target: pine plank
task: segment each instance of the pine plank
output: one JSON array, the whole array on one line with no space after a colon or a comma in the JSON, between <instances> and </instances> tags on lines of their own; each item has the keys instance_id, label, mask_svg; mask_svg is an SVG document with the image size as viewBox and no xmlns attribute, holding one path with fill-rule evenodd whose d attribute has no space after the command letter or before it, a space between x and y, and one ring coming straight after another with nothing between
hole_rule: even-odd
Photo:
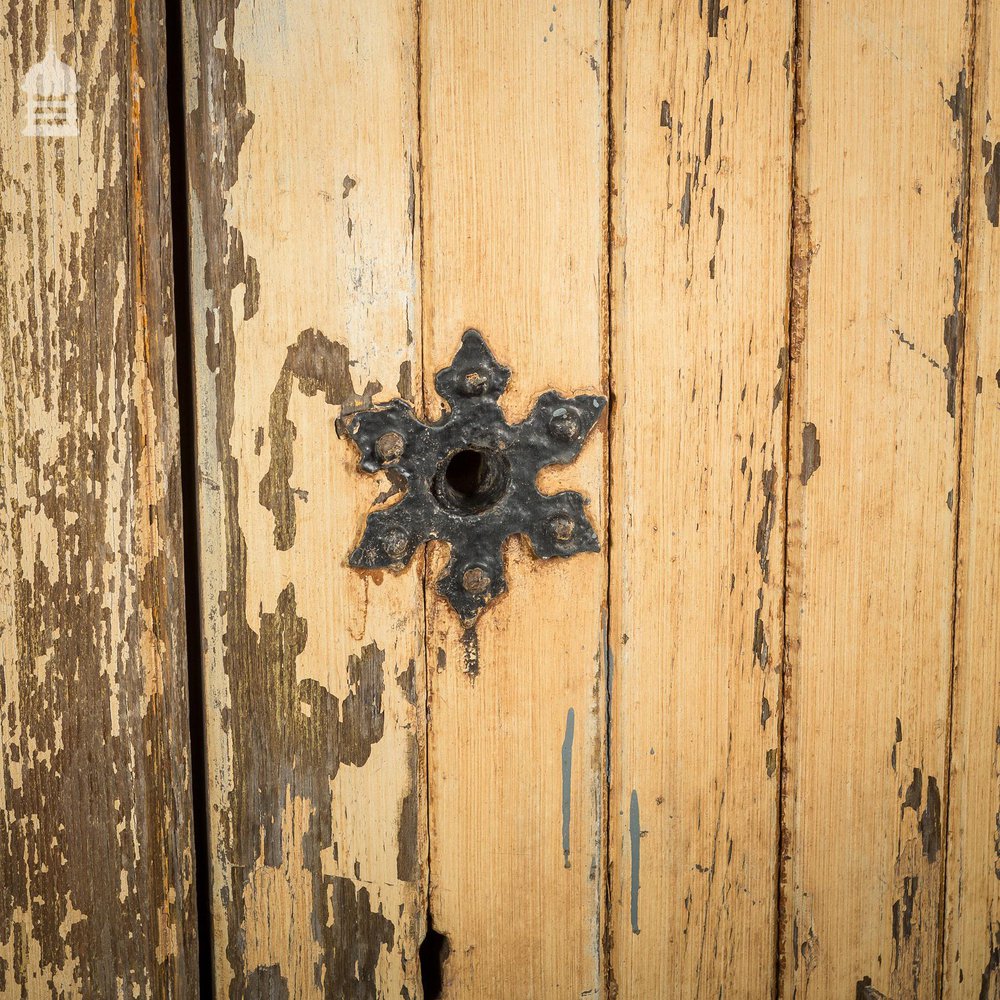
<instances>
[{"instance_id":1,"label":"pine plank","mask_svg":"<svg viewBox=\"0 0 1000 1000\"><path fill-rule=\"evenodd\" d=\"M804 1000L836 996L929 998L938 995L949 696L951 673L963 303L964 172L969 120L967 98L970 25L966 4L848 0L836 5L806 0L800 11L800 112L795 158L785 740L782 992Z\"/></svg>"},{"instance_id":2,"label":"pine plank","mask_svg":"<svg viewBox=\"0 0 1000 1000\"><path fill-rule=\"evenodd\" d=\"M418 997L417 949L423 933L425 856L423 591L419 567L402 574L360 574L346 565L368 510L389 482L357 473L354 447L336 432L336 418L373 400L412 393L421 380L419 344L416 3L381 0L286 5L234 0L187 1L184 8L199 466L201 577L204 629L216 991L218 996Z\"/></svg>"},{"instance_id":3,"label":"pine plank","mask_svg":"<svg viewBox=\"0 0 1000 1000\"><path fill-rule=\"evenodd\" d=\"M606 555L594 553L541 564L518 539L506 548L509 591L467 634L433 587L448 554L439 544L428 559L430 910L436 929L449 939L443 971L445 998L532 998L599 995L602 875L603 750L602 611L606 596ZM466 327L477 328L514 377L502 401L509 419L523 419L542 390L601 391L606 367L606 6L602 3L509 2L473 5L457 0L423 0L421 29L424 216L425 394L431 414L439 405L431 376L449 362ZM589 513L603 539L605 527L605 438L601 422L573 467L547 469L539 479L542 490L579 489L591 502Z\"/></svg>"},{"instance_id":4,"label":"pine plank","mask_svg":"<svg viewBox=\"0 0 1000 1000\"><path fill-rule=\"evenodd\" d=\"M944 996L950 1000L972 995L984 1000L1000 1000L1000 681L1000 465L1000 303L996 300L1000 279L1000 105L1000 12L994 3L979 2L976 13L969 202L967 312L963 398L963 449L959 517L960 527L955 679L954 684L944 960Z\"/></svg>"},{"instance_id":5,"label":"pine plank","mask_svg":"<svg viewBox=\"0 0 1000 1000\"><path fill-rule=\"evenodd\" d=\"M198 948L194 899L179 460L162 4L42 2L8 5L0 35L0 91L6 96L0 129L0 992L5 997L187 997L197 991ZM20 82L49 46L76 73L76 134L26 136L28 96Z\"/></svg>"},{"instance_id":6,"label":"pine plank","mask_svg":"<svg viewBox=\"0 0 1000 1000\"><path fill-rule=\"evenodd\" d=\"M778 843L778 763L782 626L787 274L789 262L793 5L626 3L614 6L613 72L614 162L612 293L613 384L610 642L614 666L611 699L610 886L611 974L620 998L769 996L773 993Z\"/></svg>"}]
</instances>

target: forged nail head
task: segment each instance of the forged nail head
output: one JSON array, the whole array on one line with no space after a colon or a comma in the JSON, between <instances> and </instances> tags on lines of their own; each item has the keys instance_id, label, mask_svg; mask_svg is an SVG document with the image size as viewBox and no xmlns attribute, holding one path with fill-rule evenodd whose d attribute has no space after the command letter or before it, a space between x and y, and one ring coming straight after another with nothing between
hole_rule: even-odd
<instances>
[{"instance_id":1,"label":"forged nail head","mask_svg":"<svg viewBox=\"0 0 1000 1000\"><path fill-rule=\"evenodd\" d=\"M462 583L463 587L469 594L479 595L487 591L491 582L490 578L486 572L480 567L472 567L463 572Z\"/></svg>"},{"instance_id":2,"label":"forged nail head","mask_svg":"<svg viewBox=\"0 0 1000 1000\"><path fill-rule=\"evenodd\" d=\"M553 412L548 425L549 432L552 437L563 442L570 442L575 440L579 437L581 430L581 423L578 415L567 407L561 407Z\"/></svg>"},{"instance_id":3,"label":"forged nail head","mask_svg":"<svg viewBox=\"0 0 1000 1000\"><path fill-rule=\"evenodd\" d=\"M389 557L395 560L400 560L406 555L409 545L409 540L406 534L401 531L395 530L388 532L384 540L385 551Z\"/></svg>"},{"instance_id":4,"label":"forged nail head","mask_svg":"<svg viewBox=\"0 0 1000 1000\"><path fill-rule=\"evenodd\" d=\"M480 371L472 371L465 375L460 384L460 390L462 395L470 397L478 396L483 394L487 386L487 380Z\"/></svg>"},{"instance_id":5,"label":"forged nail head","mask_svg":"<svg viewBox=\"0 0 1000 1000\"><path fill-rule=\"evenodd\" d=\"M390 431L380 435L375 444L376 453L383 464L388 464L396 461L402 456L405 445L403 437L397 431Z\"/></svg>"},{"instance_id":6,"label":"forged nail head","mask_svg":"<svg viewBox=\"0 0 1000 1000\"><path fill-rule=\"evenodd\" d=\"M573 521L565 517L555 517L550 523L551 530L556 541L565 543L571 540L573 536L575 528Z\"/></svg>"}]
</instances>

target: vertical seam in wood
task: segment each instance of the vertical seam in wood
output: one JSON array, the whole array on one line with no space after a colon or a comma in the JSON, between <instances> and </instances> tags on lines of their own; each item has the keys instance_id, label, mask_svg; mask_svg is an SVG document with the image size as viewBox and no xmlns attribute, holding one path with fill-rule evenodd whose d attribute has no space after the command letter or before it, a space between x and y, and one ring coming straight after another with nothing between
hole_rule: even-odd
<instances>
[{"instance_id":1,"label":"vertical seam in wood","mask_svg":"<svg viewBox=\"0 0 1000 1000\"><path fill-rule=\"evenodd\" d=\"M420 368L420 404L423 416L427 420L426 357L426 326L424 312L425 261L424 240L425 197L423 131L423 0L415 0L416 135L418 202L416 215L419 246L417 269L419 313L418 317ZM428 550L424 544L419 563L423 613L424 694L423 699L424 776L424 824L426 837L424 875L425 879L424 922L420 929L421 943L431 926L431 749L430 736L431 666L428 606Z\"/></svg>"},{"instance_id":2,"label":"vertical seam in wood","mask_svg":"<svg viewBox=\"0 0 1000 1000\"><path fill-rule=\"evenodd\" d=\"M214 966L211 903L211 864L207 764L207 736L204 707L204 653L202 621L197 482L197 441L189 235L189 212L184 95L185 83L181 0L165 0L163 7L167 97L168 159L171 199L173 295L176 352L181 493L182 556L186 617L187 671L193 841L193 874L197 928L198 983L202 996L212 997Z\"/></svg>"},{"instance_id":3,"label":"vertical seam in wood","mask_svg":"<svg viewBox=\"0 0 1000 1000\"><path fill-rule=\"evenodd\" d=\"M969 262L972 255L970 193L972 185L972 118L974 111L975 64L977 37L977 0L968 0L968 84L965 95L964 120L960 123L963 143L960 186L962 220L961 279L959 310L961 329L957 350L956 371L951 374L956 383L955 421L956 449L954 500L955 505L951 620L950 624L951 656L946 717L944 784L944 804L942 820L941 887L938 908L937 978L936 991L939 998L944 996L946 927L948 890L948 862L950 835L951 786L953 747L953 723L959 636L958 632L960 549L961 534L963 449L965 445L965 343L968 332L967 305Z\"/></svg>"},{"instance_id":4,"label":"vertical seam in wood","mask_svg":"<svg viewBox=\"0 0 1000 1000\"><path fill-rule=\"evenodd\" d=\"M789 166L789 255L787 271L786 314L786 334L787 370L785 398L783 455L784 476L782 558L781 655L780 691L778 700L779 720L779 758L777 800L777 862L775 868L775 944L773 997L777 1000L783 995L786 849L788 842L784 804L786 791L787 763L785 754L786 712L789 683L787 627L788 607L789 501L791 473L791 414L797 357L793 341L793 331L798 320L797 297L794 291L795 262L800 254L809 254L810 246L801 247L803 238L808 243L808 231L804 232L796 211L798 200L798 155L800 140L800 102L803 83L802 62L802 7L805 0L794 0L792 51L793 67L790 134L791 138L791 152Z\"/></svg>"},{"instance_id":5,"label":"vertical seam in wood","mask_svg":"<svg viewBox=\"0 0 1000 1000\"><path fill-rule=\"evenodd\" d=\"M605 277L606 285L606 371L608 402L606 453L607 525L605 534L606 582L603 664L605 694L604 723L605 754L602 852L604 856L604 900L601 908L603 925L600 958L605 966L599 976L607 1000L615 1000L617 990L612 963L613 953L612 909L613 900L610 824L611 819L612 771L612 685L613 679L611 630L612 596L612 564L611 560L613 499L612 475L614 420L617 407L614 390L613 346L614 334L613 289L612 273L614 249L614 176L616 125L613 98L614 74L614 0L609 0L607 10L607 32L606 51L607 73L605 110L606 120L606 186L605 201L606 257Z\"/></svg>"}]
</instances>

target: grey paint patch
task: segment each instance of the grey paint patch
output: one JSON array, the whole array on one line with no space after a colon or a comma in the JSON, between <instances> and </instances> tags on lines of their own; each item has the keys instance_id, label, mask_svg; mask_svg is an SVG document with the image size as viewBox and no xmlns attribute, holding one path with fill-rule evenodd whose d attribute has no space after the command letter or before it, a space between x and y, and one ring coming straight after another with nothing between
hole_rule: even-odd
<instances>
[{"instance_id":1,"label":"grey paint patch","mask_svg":"<svg viewBox=\"0 0 1000 1000\"><path fill-rule=\"evenodd\" d=\"M777 410L784 398L785 393L787 369L788 365L788 352L787 347L782 347L779 352L778 365L779 375L772 394L772 412ZM720 207L720 231L721 229L721 213L722 211Z\"/></svg>"},{"instance_id":2,"label":"grey paint patch","mask_svg":"<svg viewBox=\"0 0 1000 1000\"><path fill-rule=\"evenodd\" d=\"M957 372L960 348L964 340L965 316L960 307L962 286L962 263L960 257L955 257L953 269L953 311L944 318L943 339L948 359L944 372L947 386L947 413L954 418L956 393Z\"/></svg>"},{"instance_id":3,"label":"grey paint patch","mask_svg":"<svg viewBox=\"0 0 1000 1000\"><path fill-rule=\"evenodd\" d=\"M679 209L681 226L685 227L689 224L691 208L691 189L692 175L689 171L686 176L685 188L685 192L681 199Z\"/></svg>"},{"instance_id":4,"label":"grey paint patch","mask_svg":"<svg viewBox=\"0 0 1000 1000\"><path fill-rule=\"evenodd\" d=\"M936 778L928 775L926 793L926 805L918 824L921 836L923 853L931 863L936 862L941 844L941 801Z\"/></svg>"},{"instance_id":5,"label":"grey paint patch","mask_svg":"<svg viewBox=\"0 0 1000 1000\"><path fill-rule=\"evenodd\" d=\"M480 668L478 635L474 625L463 631L461 642L463 647L464 661L464 672L474 681L478 675Z\"/></svg>"},{"instance_id":6,"label":"grey paint patch","mask_svg":"<svg viewBox=\"0 0 1000 1000\"><path fill-rule=\"evenodd\" d=\"M419 752L416 737L409 734L407 759L408 790L401 804L398 828L397 855L397 876L401 881L414 882L418 879L420 871L420 860L418 854L418 842L419 802L418 784Z\"/></svg>"},{"instance_id":7,"label":"grey paint patch","mask_svg":"<svg viewBox=\"0 0 1000 1000\"><path fill-rule=\"evenodd\" d=\"M967 107L966 70L962 69L959 74L954 94L950 97L945 99L952 113L952 121L958 121Z\"/></svg>"},{"instance_id":8,"label":"grey paint patch","mask_svg":"<svg viewBox=\"0 0 1000 1000\"><path fill-rule=\"evenodd\" d=\"M567 713L565 733L562 749L562 841L564 857L564 867L568 869L571 865L569 860L570 850L571 785L572 757L575 723L575 716L574 709L570 707Z\"/></svg>"},{"instance_id":9,"label":"grey paint patch","mask_svg":"<svg viewBox=\"0 0 1000 1000\"><path fill-rule=\"evenodd\" d=\"M892 932L895 945L898 966L901 945L910 939L913 931L913 919L917 889L919 885L919 880L917 876L903 878L903 892L902 897L894 902L892 910Z\"/></svg>"},{"instance_id":10,"label":"grey paint patch","mask_svg":"<svg viewBox=\"0 0 1000 1000\"><path fill-rule=\"evenodd\" d=\"M412 363L409 359L401 363L399 371L399 377L397 383L397 390L400 397L413 403L414 399L412 381Z\"/></svg>"},{"instance_id":11,"label":"grey paint patch","mask_svg":"<svg viewBox=\"0 0 1000 1000\"><path fill-rule=\"evenodd\" d=\"M772 462L770 469L763 472L761 479L761 485L764 501L759 522L757 527L755 545L764 581L769 581L769 566L768 555L770 536L775 520L777 506L774 488L776 479L775 467Z\"/></svg>"},{"instance_id":12,"label":"grey paint patch","mask_svg":"<svg viewBox=\"0 0 1000 1000\"><path fill-rule=\"evenodd\" d=\"M1000 932L991 931L992 947L988 962L982 974L979 1000L989 1000L994 994L995 977L1000 981L1000 942L998 938Z\"/></svg>"},{"instance_id":13,"label":"grey paint patch","mask_svg":"<svg viewBox=\"0 0 1000 1000\"><path fill-rule=\"evenodd\" d=\"M802 437L802 464L800 476L800 482L804 487L807 483L821 463L820 446L818 439L816 426L810 422L803 424Z\"/></svg>"},{"instance_id":14,"label":"grey paint patch","mask_svg":"<svg viewBox=\"0 0 1000 1000\"><path fill-rule=\"evenodd\" d=\"M887 995L879 991L873 987L871 977L867 975L856 983L856 991L855 1000L888 1000Z\"/></svg>"},{"instance_id":15,"label":"grey paint patch","mask_svg":"<svg viewBox=\"0 0 1000 1000\"><path fill-rule=\"evenodd\" d=\"M629 826L631 850L631 895L630 908L632 933L638 935L640 931L638 921L638 898L640 885L639 878L640 856L640 838L641 834L638 799L636 789L631 791L629 814Z\"/></svg>"},{"instance_id":16,"label":"grey paint patch","mask_svg":"<svg viewBox=\"0 0 1000 1000\"><path fill-rule=\"evenodd\" d=\"M396 680L407 701L411 706L415 706L417 701L416 672L416 665L415 661L412 657L409 661L407 669L396 676Z\"/></svg>"},{"instance_id":17,"label":"grey paint patch","mask_svg":"<svg viewBox=\"0 0 1000 1000\"><path fill-rule=\"evenodd\" d=\"M370 406L374 395L382 389L379 383L370 381L362 393L355 393L348 349L339 343L330 341L322 332L309 328L300 333L295 344L288 347L284 364L270 399L269 418L270 460L268 469L258 486L259 503L274 515L274 543L278 551L288 551L294 543L297 528L295 494L290 485L294 462L293 443L296 437L296 426L287 418L295 380L305 396L312 396L322 390L326 403L340 407L342 413Z\"/></svg>"},{"instance_id":18,"label":"grey paint patch","mask_svg":"<svg viewBox=\"0 0 1000 1000\"><path fill-rule=\"evenodd\" d=\"M247 978L246 995L247 1000L289 1000L289 991L287 982L280 969L279 965L273 964L266 966L261 966L253 970Z\"/></svg>"},{"instance_id":19,"label":"grey paint patch","mask_svg":"<svg viewBox=\"0 0 1000 1000\"><path fill-rule=\"evenodd\" d=\"M989 165L984 176L983 185L985 204L988 219L992 226L997 227L1000 223L1000 142L993 149L992 160Z\"/></svg>"},{"instance_id":20,"label":"grey paint patch","mask_svg":"<svg viewBox=\"0 0 1000 1000\"><path fill-rule=\"evenodd\" d=\"M912 779L904 794L900 812L901 816L907 808L911 808L914 812L918 811L922 801L922 793L923 781L921 769L914 767Z\"/></svg>"},{"instance_id":21,"label":"grey paint patch","mask_svg":"<svg viewBox=\"0 0 1000 1000\"><path fill-rule=\"evenodd\" d=\"M721 0L708 0L707 20L709 37L718 37L719 27L719 20L725 18L728 8L726 8L724 12L721 8Z\"/></svg>"}]
</instances>

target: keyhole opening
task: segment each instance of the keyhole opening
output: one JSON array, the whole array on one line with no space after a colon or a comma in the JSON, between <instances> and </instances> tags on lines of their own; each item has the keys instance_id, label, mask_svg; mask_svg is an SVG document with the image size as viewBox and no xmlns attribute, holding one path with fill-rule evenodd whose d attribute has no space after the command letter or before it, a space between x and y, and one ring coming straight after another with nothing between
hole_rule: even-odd
<instances>
[{"instance_id":1,"label":"keyhole opening","mask_svg":"<svg viewBox=\"0 0 1000 1000\"><path fill-rule=\"evenodd\" d=\"M506 458L501 452L474 448L465 448L448 455L439 469L434 482L434 493L442 505L459 513L468 514L480 513L495 505L506 493L510 480L510 466Z\"/></svg>"},{"instance_id":2,"label":"keyhole opening","mask_svg":"<svg viewBox=\"0 0 1000 1000\"><path fill-rule=\"evenodd\" d=\"M473 498L482 493L487 477L487 463L486 456L481 452L469 449L465 449L455 454L448 462L445 473L448 484L460 495L467 498Z\"/></svg>"}]
</instances>

